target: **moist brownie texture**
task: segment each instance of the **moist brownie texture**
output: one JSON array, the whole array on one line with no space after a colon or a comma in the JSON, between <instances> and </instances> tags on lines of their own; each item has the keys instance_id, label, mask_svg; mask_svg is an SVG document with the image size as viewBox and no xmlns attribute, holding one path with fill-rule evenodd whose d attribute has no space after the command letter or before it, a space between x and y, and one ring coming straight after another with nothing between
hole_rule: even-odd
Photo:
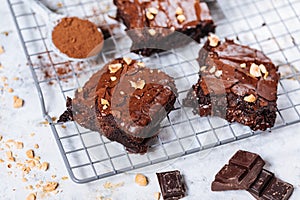
<instances>
[{"instance_id":1,"label":"moist brownie texture","mask_svg":"<svg viewBox=\"0 0 300 200\"><path fill-rule=\"evenodd\" d=\"M128 58L119 58L105 65L101 70L94 74L84 86L82 90L75 92L75 98L67 100L67 109L64 114L60 117L59 121L62 122L70 120L74 120L82 126L91 130L100 132L112 141L116 141L124 145L129 152L136 153L145 153L153 140L158 133L160 123L173 108L177 96L177 92L174 81L172 78L159 70L146 68L144 63L135 61Z\"/></svg>"},{"instance_id":2,"label":"moist brownie texture","mask_svg":"<svg viewBox=\"0 0 300 200\"><path fill-rule=\"evenodd\" d=\"M150 1L138 0L114 0L114 3L117 7L117 19L123 22L127 28L127 34L129 35L133 42L131 49L132 52L139 53L145 56L149 56L154 53L182 46L194 40L195 41L199 42L201 38L205 36L210 32L214 32L215 26L206 3L200 3L199 1L191 0L154 0Z\"/></svg>"},{"instance_id":3,"label":"moist brownie texture","mask_svg":"<svg viewBox=\"0 0 300 200\"><path fill-rule=\"evenodd\" d=\"M194 107L194 112L204 116L210 115L217 116L224 118L230 122L237 122L248 126L254 130L264 130L273 126L275 122L277 106L276 102L277 98L277 87L280 76L275 66L269 58L265 56L262 52L243 45L237 44L232 40L220 41L216 35L210 35L208 40L200 51L198 60L200 67L199 79L189 92L184 102L185 106Z\"/></svg>"}]
</instances>

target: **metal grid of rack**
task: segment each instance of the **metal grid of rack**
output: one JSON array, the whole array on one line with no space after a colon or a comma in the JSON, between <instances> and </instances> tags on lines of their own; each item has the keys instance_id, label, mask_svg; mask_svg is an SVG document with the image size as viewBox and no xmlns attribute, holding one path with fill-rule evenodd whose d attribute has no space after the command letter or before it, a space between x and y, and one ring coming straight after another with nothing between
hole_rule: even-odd
<instances>
[{"instance_id":1,"label":"metal grid of rack","mask_svg":"<svg viewBox=\"0 0 300 200\"><path fill-rule=\"evenodd\" d=\"M192 44L187 48L175 49L146 58L129 53L130 42L124 33L114 34L108 15L114 15L115 9L110 0L81 0L73 1L69 0L55 1L51 1L51 7L65 14L70 14L89 19L99 24L106 22L108 31L114 36L107 41L107 45L97 61L77 62L71 62L61 59L51 50L47 36L46 24L21 0L7 0L11 10L38 92L44 117L50 122L51 128L70 176L76 183L84 183L165 161L262 133L252 131L247 127L235 123L231 124L219 118L213 117L201 117L192 114L191 109L182 106L182 100L193 83L197 81L198 68L195 59L201 46ZM74 91L83 86L90 76L99 69L107 62L115 57L126 55L146 62L155 63L161 70L174 77L179 91L179 97L176 103L175 108L161 124L161 128L157 143L150 148L149 152L143 155L128 154L120 144L110 141L98 133L84 129L73 122L67 123L63 126L54 122L52 116L57 116L63 111L66 97L74 95ZM236 0L221 0L208 3L217 26L217 34L222 38L234 38L241 43L264 51L279 67L281 74L278 92L278 109L276 123L274 129L281 128L300 121L300 75L299 71L300 65L300 1L294 0L275 1L251 0L240 1ZM67 73L60 73L61 69L68 67Z\"/></svg>"}]
</instances>

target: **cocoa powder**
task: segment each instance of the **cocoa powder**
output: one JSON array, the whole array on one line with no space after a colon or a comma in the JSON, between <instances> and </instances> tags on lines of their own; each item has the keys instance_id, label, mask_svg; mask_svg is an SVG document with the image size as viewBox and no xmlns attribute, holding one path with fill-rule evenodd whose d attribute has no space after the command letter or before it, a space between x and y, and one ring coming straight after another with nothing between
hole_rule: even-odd
<instances>
[{"instance_id":1,"label":"cocoa powder","mask_svg":"<svg viewBox=\"0 0 300 200\"><path fill-rule=\"evenodd\" d=\"M102 33L98 31L97 26L87 20L80 19L76 17L65 17L67 18L62 18L60 22L55 26L52 32L52 40L55 46L63 53L72 58L85 58L96 55L102 49L103 43L103 37Z\"/></svg>"}]
</instances>

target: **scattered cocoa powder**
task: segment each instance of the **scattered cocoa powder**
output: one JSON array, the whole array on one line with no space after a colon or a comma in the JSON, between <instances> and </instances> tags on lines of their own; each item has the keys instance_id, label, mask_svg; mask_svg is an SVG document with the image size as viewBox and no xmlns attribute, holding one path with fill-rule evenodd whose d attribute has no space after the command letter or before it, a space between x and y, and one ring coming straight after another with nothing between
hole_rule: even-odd
<instances>
[{"instance_id":1,"label":"scattered cocoa powder","mask_svg":"<svg viewBox=\"0 0 300 200\"><path fill-rule=\"evenodd\" d=\"M66 17L61 20L54 28L52 34L52 39L55 46L63 53L72 58L85 58L96 55L102 49L103 43L103 37L102 33L98 31L97 26L87 20L83 20L76 17Z\"/></svg>"}]
</instances>

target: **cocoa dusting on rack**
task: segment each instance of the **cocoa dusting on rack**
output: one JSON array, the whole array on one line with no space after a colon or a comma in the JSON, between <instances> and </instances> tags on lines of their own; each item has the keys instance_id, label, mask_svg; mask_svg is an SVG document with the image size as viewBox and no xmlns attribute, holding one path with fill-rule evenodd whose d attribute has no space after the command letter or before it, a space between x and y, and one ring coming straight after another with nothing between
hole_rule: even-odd
<instances>
[{"instance_id":1,"label":"cocoa dusting on rack","mask_svg":"<svg viewBox=\"0 0 300 200\"><path fill-rule=\"evenodd\" d=\"M98 31L97 26L87 20L83 20L76 17L70 17L66 18L63 18L59 24L55 27L52 33L52 39L55 46L63 53L72 58L86 58L97 54L101 50L103 43L103 37L102 33Z\"/></svg>"}]
</instances>

